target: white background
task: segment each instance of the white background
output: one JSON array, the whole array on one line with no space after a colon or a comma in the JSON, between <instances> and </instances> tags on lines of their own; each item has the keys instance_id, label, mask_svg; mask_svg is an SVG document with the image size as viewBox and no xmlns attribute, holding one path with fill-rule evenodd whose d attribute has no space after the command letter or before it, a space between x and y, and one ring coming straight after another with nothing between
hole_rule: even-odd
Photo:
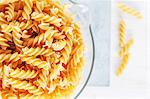
<instances>
[{"instance_id":1,"label":"white background","mask_svg":"<svg viewBox=\"0 0 150 99\"><path fill-rule=\"evenodd\" d=\"M150 93L150 85L148 81L150 81L148 75L150 75L150 73L148 73L148 56L150 56L150 54L148 50L150 50L150 46L148 46L149 39L148 41L150 31L148 31L149 21L150 16L146 10L150 9L150 5L148 0L133 0L130 2L131 0L125 0L126 3L136 8L144 15L144 19L141 21L137 20L133 17L130 17L126 15L123 16L125 20L127 23L127 32L130 32L129 37L134 37L135 41L134 45L132 46L131 53L131 57L126 69L120 77L116 77L114 74L116 67L118 63L118 58L117 53L118 49L117 28L116 29L119 19L117 12L118 12L115 7L115 3L113 0L112 5L112 20L111 39L111 67L110 72L111 70L110 77L110 86L108 87L86 87L83 92L80 96L79 99L148 99L148 97Z\"/></svg>"}]
</instances>

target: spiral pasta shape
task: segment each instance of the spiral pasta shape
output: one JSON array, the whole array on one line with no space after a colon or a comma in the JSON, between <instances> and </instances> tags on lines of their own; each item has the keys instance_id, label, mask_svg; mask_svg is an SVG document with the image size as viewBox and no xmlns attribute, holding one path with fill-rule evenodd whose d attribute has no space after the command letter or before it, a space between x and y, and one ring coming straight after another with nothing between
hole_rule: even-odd
<instances>
[{"instance_id":1,"label":"spiral pasta shape","mask_svg":"<svg viewBox=\"0 0 150 99\"><path fill-rule=\"evenodd\" d=\"M12 41L12 36L11 32L13 31L13 24L12 23L8 24L10 25L4 24L1 26L2 30L2 32L3 32L6 39L10 41Z\"/></svg>"},{"instance_id":2,"label":"spiral pasta shape","mask_svg":"<svg viewBox=\"0 0 150 99\"><path fill-rule=\"evenodd\" d=\"M23 54L26 54L28 56L36 56L40 55L49 56L53 54L54 53L51 49L39 48L41 47L34 48L30 48L26 47L21 50L25 53Z\"/></svg>"},{"instance_id":3,"label":"spiral pasta shape","mask_svg":"<svg viewBox=\"0 0 150 99\"><path fill-rule=\"evenodd\" d=\"M40 45L42 43L43 45L46 41L50 42L52 37L54 34L55 33L57 33L57 30L52 30L52 28L50 28L44 33L40 34L40 35L35 37L33 40L33 38L29 38L27 41L29 42L25 42L24 45L25 46L30 46L34 47L36 45Z\"/></svg>"},{"instance_id":4,"label":"spiral pasta shape","mask_svg":"<svg viewBox=\"0 0 150 99\"><path fill-rule=\"evenodd\" d=\"M59 51L63 49L66 45L66 41L64 40L60 40L52 44L52 47L54 51Z\"/></svg>"},{"instance_id":5,"label":"spiral pasta shape","mask_svg":"<svg viewBox=\"0 0 150 99\"><path fill-rule=\"evenodd\" d=\"M40 29L44 30L48 30L50 26L50 24L48 23L42 23L38 25Z\"/></svg>"},{"instance_id":6,"label":"spiral pasta shape","mask_svg":"<svg viewBox=\"0 0 150 99\"><path fill-rule=\"evenodd\" d=\"M129 60L129 54L126 54L124 57L122 62L118 69L117 68L116 74L117 76L121 75L125 68Z\"/></svg>"},{"instance_id":7,"label":"spiral pasta shape","mask_svg":"<svg viewBox=\"0 0 150 99\"><path fill-rule=\"evenodd\" d=\"M45 70L42 70L42 73L39 74L39 78L36 82L37 85L40 85L38 86L44 89L47 87L48 81L47 76L48 78L49 72Z\"/></svg>"},{"instance_id":8,"label":"spiral pasta shape","mask_svg":"<svg viewBox=\"0 0 150 99\"><path fill-rule=\"evenodd\" d=\"M15 62L20 59L19 55L16 51L16 53L10 54L4 54L6 53L0 54L0 63L5 62L3 61L10 62Z\"/></svg>"},{"instance_id":9,"label":"spiral pasta shape","mask_svg":"<svg viewBox=\"0 0 150 99\"><path fill-rule=\"evenodd\" d=\"M84 47L83 46L79 46L79 47L73 56L69 64L70 64L70 67L75 68L76 68L77 65L78 67L78 64L83 56Z\"/></svg>"},{"instance_id":10,"label":"spiral pasta shape","mask_svg":"<svg viewBox=\"0 0 150 99\"><path fill-rule=\"evenodd\" d=\"M5 3L1 3L0 8L0 69L0 96L5 99L64 99L68 99L80 80L84 62L84 54L83 56L84 49L84 45L82 35L80 29L79 24L75 24L75 23L71 14L65 10L66 6L58 0L14 0L10 1L10 0L5 1Z\"/></svg>"},{"instance_id":11,"label":"spiral pasta shape","mask_svg":"<svg viewBox=\"0 0 150 99\"><path fill-rule=\"evenodd\" d=\"M34 70L27 70L27 71L19 69L18 67L17 69L13 70L15 69L11 69L10 72L9 76L14 78L25 79L30 79L35 78L38 74L38 72Z\"/></svg>"},{"instance_id":12,"label":"spiral pasta shape","mask_svg":"<svg viewBox=\"0 0 150 99\"><path fill-rule=\"evenodd\" d=\"M34 19L36 21L49 22L51 24L53 24L59 27L61 26L61 23L62 19L60 18L58 18L54 16L50 16L46 14L45 16L43 13L41 13L33 12L32 15L32 19Z\"/></svg>"},{"instance_id":13,"label":"spiral pasta shape","mask_svg":"<svg viewBox=\"0 0 150 99\"><path fill-rule=\"evenodd\" d=\"M28 81L23 81L18 79L10 78L9 80L9 84L10 84L12 88L14 88L26 90L30 93L34 94L35 95L41 95L44 91L40 88L38 88L31 83L27 82Z\"/></svg>"},{"instance_id":14,"label":"spiral pasta shape","mask_svg":"<svg viewBox=\"0 0 150 99\"><path fill-rule=\"evenodd\" d=\"M41 13L45 6L45 1L36 1L36 8L37 12Z\"/></svg>"},{"instance_id":15,"label":"spiral pasta shape","mask_svg":"<svg viewBox=\"0 0 150 99\"><path fill-rule=\"evenodd\" d=\"M19 27L15 26L14 25L12 34L15 45L21 48L23 47L22 44L23 42L20 38L22 37L21 33L21 29Z\"/></svg>"},{"instance_id":16,"label":"spiral pasta shape","mask_svg":"<svg viewBox=\"0 0 150 99\"><path fill-rule=\"evenodd\" d=\"M22 61L25 61L27 64L31 64L38 67L39 68L47 70L50 68L50 64L45 61L42 61L38 58L34 58L33 56L29 57L25 56L21 56Z\"/></svg>"},{"instance_id":17,"label":"spiral pasta shape","mask_svg":"<svg viewBox=\"0 0 150 99\"><path fill-rule=\"evenodd\" d=\"M26 30L30 29L33 25L31 20L29 20L25 23L26 22L21 22L19 25L20 29L22 30Z\"/></svg>"},{"instance_id":18,"label":"spiral pasta shape","mask_svg":"<svg viewBox=\"0 0 150 99\"><path fill-rule=\"evenodd\" d=\"M119 27L119 39L120 47L123 47L125 44L125 21L124 23L123 18L120 22Z\"/></svg>"},{"instance_id":19,"label":"spiral pasta shape","mask_svg":"<svg viewBox=\"0 0 150 99\"><path fill-rule=\"evenodd\" d=\"M7 24L8 23L5 18L5 14L2 12L0 12L0 23L3 24Z\"/></svg>"},{"instance_id":20,"label":"spiral pasta shape","mask_svg":"<svg viewBox=\"0 0 150 99\"><path fill-rule=\"evenodd\" d=\"M0 45L5 47L9 47L9 45L7 43L8 40L4 38L4 34L0 34Z\"/></svg>"},{"instance_id":21,"label":"spiral pasta shape","mask_svg":"<svg viewBox=\"0 0 150 99\"><path fill-rule=\"evenodd\" d=\"M5 8L7 9L6 14L7 14L6 17L8 21L12 21L14 18L15 14L14 9L14 5L12 4L8 4L8 7Z\"/></svg>"},{"instance_id":22,"label":"spiral pasta shape","mask_svg":"<svg viewBox=\"0 0 150 99\"><path fill-rule=\"evenodd\" d=\"M73 46L72 37L69 35L67 36L66 45L62 51L62 57L60 59L61 62L65 64L67 64L68 61L72 50L72 44Z\"/></svg>"},{"instance_id":23,"label":"spiral pasta shape","mask_svg":"<svg viewBox=\"0 0 150 99\"><path fill-rule=\"evenodd\" d=\"M22 14L23 18L26 19L30 19L30 15L32 12L33 1L31 0L24 0L25 4L23 11L24 10Z\"/></svg>"},{"instance_id":24,"label":"spiral pasta shape","mask_svg":"<svg viewBox=\"0 0 150 99\"><path fill-rule=\"evenodd\" d=\"M50 81L54 80L52 79L57 79L60 74L60 72L65 70L61 63L55 66L54 67L54 68L50 70L51 74L50 72Z\"/></svg>"},{"instance_id":25,"label":"spiral pasta shape","mask_svg":"<svg viewBox=\"0 0 150 99\"><path fill-rule=\"evenodd\" d=\"M119 9L126 13L135 17L138 19L142 19L143 17L140 12L133 8L126 5L127 4L122 3L118 3L118 8L121 8Z\"/></svg>"},{"instance_id":26,"label":"spiral pasta shape","mask_svg":"<svg viewBox=\"0 0 150 99\"><path fill-rule=\"evenodd\" d=\"M2 72L3 72L2 79L2 86L5 90L6 87L8 87L8 76L9 74L8 70L9 72L9 67L5 65L4 66Z\"/></svg>"},{"instance_id":27,"label":"spiral pasta shape","mask_svg":"<svg viewBox=\"0 0 150 99\"><path fill-rule=\"evenodd\" d=\"M130 49L134 42L134 40L135 39L131 38L124 47L123 46L119 52L120 59L121 58L122 58L127 54L129 49Z\"/></svg>"}]
</instances>

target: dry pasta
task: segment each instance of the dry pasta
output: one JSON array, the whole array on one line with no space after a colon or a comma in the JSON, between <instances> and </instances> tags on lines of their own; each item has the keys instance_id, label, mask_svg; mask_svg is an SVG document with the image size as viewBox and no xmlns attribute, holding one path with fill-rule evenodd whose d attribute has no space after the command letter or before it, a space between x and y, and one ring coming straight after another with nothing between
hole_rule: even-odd
<instances>
[{"instance_id":1,"label":"dry pasta","mask_svg":"<svg viewBox=\"0 0 150 99\"><path fill-rule=\"evenodd\" d=\"M116 72L117 77L118 76L121 75L125 68L129 60L129 53L125 55L122 61L122 62Z\"/></svg>"},{"instance_id":2,"label":"dry pasta","mask_svg":"<svg viewBox=\"0 0 150 99\"><path fill-rule=\"evenodd\" d=\"M5 8L8 10L4 13L6 13L6 16L5 16L7 19L7 21L12 21L15 15L14 10L14 5L13 4L9 4L9 6Z\"/></svg>"},{"instance_id":3,"label":"dry pasta","mask_svg":"<svg viewBox=\"0 0 150 99\"><path fill-rule=\"evenodd\" d=\"M9 76L14 78L25 79L30 79L35 78L38 74L38 72L34 70L30 70L24 71L26 70L20 70L18 67L17 69L13 70L15 69L11 69L10 72Z\"/></svg>"},{"instance_id":4,"label":"dry pasta","mask_svg":"<svg viewBox=\"0 0 150 99\"><path fill-rule=\"evenodd\" d=\"M125 23L123 19L120 21L119 28L119 42L120 40L119 44L120 42L120 47L123 47L125 44Z\"/></svg>"},{"instance_id":5,"label":"dry pasta","mask_svg":"<svg viewBox=\"0 0 150 99\"><path fill-rule=\"evenodd\" d=\"M119 54L120 58L123 58L128 52L128 51L133 44L134 43L134 39L132 38L126 43L128 44L126 44L120 49Z\"/></svg>"},{"instance_id":6,"label":"dry pasta","mask_svg":"<svg viewBox=\"0 0 150 99\"><path fill-rule=\"evenodd\" d=\"M82 76L82 71L84 63L84 45L82 36L79 25L75 23L70 13L65 10L66 7L60 1L46 0L6 0L0 3L0 63L0 94L3 99L69 99L69 98L78 84Z\"/></svg>"},{"instance_id":7,"label":"dry pasta","mask_svg":"<svg viewBox=\"0 0 150 99\"><path fill-rule=\"evenodd\" d=\"M127 5L123 3L118 3L118 7L121 8L119 9L126 13L135 17L138 19L142 19L143 17L140 12L133 8L128 6L129 5Z\"/></svg>"}]
</instances>

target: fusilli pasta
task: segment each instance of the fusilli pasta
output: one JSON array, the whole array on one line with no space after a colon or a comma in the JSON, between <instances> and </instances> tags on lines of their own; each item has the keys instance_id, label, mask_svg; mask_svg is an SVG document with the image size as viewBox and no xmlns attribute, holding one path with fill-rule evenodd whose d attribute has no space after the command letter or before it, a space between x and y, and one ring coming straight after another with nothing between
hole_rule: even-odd
<instances>
[{"instance_id":1,"label":"fusilli pasta","mask_svg":"<svg viewBox=\"0 0 150 99\"><path fill-rule=\"evenodd\" d=\"M14 78L25 79L30 79L35 78L38 74L38 72L34 70L27 70L27 71L19 69L18 67L17 69L13 70L15 69L10 69L10 74L8 75Z\"/></svg>"},{"instance_id":2,"label":"fusilli pasta","mask_svg":"<svg viewBox=\"0 0 150 99\"><path fill-rule=\"evenodd\" d=\"M116 73L117 76L121 75L127 64L129 59L129 54L126 54L123 59L121 64L117 70Z\"/></svg>"},{"instance_id":3,"label":"fusilli pasta","mask_svg":"<svg viewBox=\"0 0 150 99\"><path fill-rule=\"evenodd\" d=\"M15 15L14 9L14 5L13 4L9 4L9 6L5 8L7 9L6 14L8 14L4 17L6 17L8 21L12 21Z\"/></svg>"},{"instance_id":4,"label":"fusilli pasta","mask_svg":"<svg viewBox=\"0 0 150 99\"><path fill-rule=\"evenodd\" d=\"M31 0L24 0L25 4L24 8L24 12L22 14L23 18L26 19L30 19L30 15L32 12L33 1Z\"/></svg>"},{"instance_id":5,"label":"fusilli pasta","mask_svg":"<svg viewBox=\"0 0 150 99\"><path fill-rule=\"evenodd\" d=\"M123 58L125 54L126 55L128 52L128 51L133 44L134 42L133 38L131 38L127 43L127 44L123 46L119 52L120 59L121 58Z\"/></svg>"},{"instance_id":6,"label":"fusilli pasta","mask_svg":"<svg viewBox=\"0 0 150 99\"><path fill-rule=\"evenodd\" d=\"M27 57L29 56L20 56L23 58L21 58L23 62L24 60L27 64L31 64L38 67L39 68L41 68L47 70L50 68L50 64L45 61L40 60L39 58L34 58L33 56Z\"/></svg>"},{"instance_id":7,"label":"fusilli pasta","mask_svg":"<svg viewBox=\"0 0 150 99\"><path fill-rule=\"evenodd\" d=\"M119 9L126 13L130 15L134 16L139 19L142 19L143 17L140 12L133 8L126 5L127 4L122 3L118 3L118 7L121 8Z\"/></svg>"},{"instance_id":8,"label":"fusilli pasta","mask_svg":"<svg viewBox=\"0 0 150 99\"><path fill-rule=\"evenodd\" d=\"M80 26L76 23L75 23L71 14L65 10L67 6L61 4L59 0L13 0L5 0L5 2L1 3L0 8L0 91L2 99L68 99L79 82L81 78L82 71L84 62L84 44L81 32L80 31Z\"/></svg>"},{"instance_id":9,"label":"fusilli pasta","mask_svg":"<svg viewBox=\"0 0 150 99\"><path fill-rule=\"evenodd\" d=\"M16 51L16 53L10 54L4 54L6 53L0 54L0 63L5 62L3 61L10 62L15 62L20 59L19 55Z\"/></svg>"},{"instance_id":10,"label":"fusilli pasta","mask_svg":"<svg viewBox=\"0 0 150 99\"><path fill-rule=\"evenodd\" d=\"M14 25L12 34L15 45L21 48L24 47L22 45L23 41L21 39L22 35L21 34L21 29L19 27L15 26Z\"/></svg>"},{"instance_id":11,"label":"fusilli pasta","mask_svg":"<svg viewBox=\"0 0 150 99\"><path fill-rule=\"evenodd\" d=\"M34 21L38 21L49 22L51 24L53 24L60 27L61 25L61 23L62 19L60 18L58 18L54 16L44 15L43 13L39 13L35 12L33 13L32 14L32 19L36 20Z\"/></svg>"},{"instance_id":12,"label":"fusilli pasta","mask_svg":"<svg viewBox=\"0 0 150 99\"><path fill-rule=\"evenodd\" d=\"M125 23L123 19L120 21L119 28L119 39L120 47L123 47L125 44Z\"/></svg>"},{"instance_id":13,"label":"fusilli pasta","mask_svg":"<svg viewBox=\"0 0 150 99\"><path fill-rule=\"evenodd\" d=\"M13 78L9 78L11 79L8 79L8 83L14 88L26 90L35 95L39 95L43 93L44 91L40 88L38 88L31 83L30 83L26 81L18 80Z\"/></svg>"},{"instance_id":14,"label":"fusilli pasta","mask_svg":"<svg viewBox=\"0 0 150 99\"><path fill-rule=\"evenodd\" d=\"M53 54L54 53L51 49L41 48L40 47L34 48L28 48L26 47L23 49L22 50L24 53L25 54L28 56L36 56L40 55L49 56Z\"/></svg>"}]
</instances>

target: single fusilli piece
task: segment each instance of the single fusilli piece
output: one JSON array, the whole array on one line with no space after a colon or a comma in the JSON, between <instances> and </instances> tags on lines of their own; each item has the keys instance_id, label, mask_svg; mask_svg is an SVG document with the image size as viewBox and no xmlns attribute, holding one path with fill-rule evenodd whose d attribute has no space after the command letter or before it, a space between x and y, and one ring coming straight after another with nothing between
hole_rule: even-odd
<instances>
[{"instance_id":1,"label":"single fusilli piece","mask_svg":"<svg viewBox=\"0 0 150 99\"><path fill-rule=\"evenodd\" d=\"M63 49L66 45L66 41L64 40L60 40L52 44L52 47L54 51L59 51Z\"/></svg>"},{"instance_id":2,"label":"single fusilli piece","mask_svg":"<svg viewBox=\"0 0 150 99\"><path fill-rule=\"evenodd\" d=\"M4 34L0 34L0 45L5 47L9 47L8 42L7 44L8 40L4 37Z\"/></svg>"},{"instance_id":3,"label":"single fusilli piece","mask_svg":"<svg viewBox=\"0 0 150 99\"><path fill-rule=\"evenodd\" d=\"M61 63L57 65L55 65L52 69L51 67L50 73L51 71L50 76L50 81L54 80L52 79L57 79L59 77L60 73L60 72L65 70L63 66L62 67L62 63Z\"/></svg>"},{"instance_id":4,"label":"single fusilli piece","mask_svg":"<svg viewBox=\"0 0 150 99\"><path fill-rule=\"evenodd\" d=\"M24 47L22 45L23 41L21 39L22 35L21 34L21 30L18 26L14 26L13 29L13 30L12 34L15 45L21 48Z\"/></svg>"},{"instance_id":5,"label":"single fusilli piece","mask_svg":"<svg viewBox=\"0 0 150 99\"><path fill-rule=\"evenodd\" d=\"M49 70L50 66L50 64L45 61L43 61L38 58L36 58L32 56L30 57L22 55L21 57L22 61L24 61L28 64L32 64L33 66L37 66L39 68L46 69L44 70Z\"/></svg>"},{"instance_id":6,"label":"single fusilli piece","mask_svg":"<svg viewBox=\"0 0 150 99\"><path fill-rule=\"evenodd\" d=\"M45 5L45 1L36 1L36 7L35 11L40 12L38 13L42 13L43 8L44 10Z\"/></svg>"},{"instance_id":7,"label":"single fusilli piece","mask_svg":"<svg viewBox=\"0 0 150 99\"><path fill-rule=\"evenodd\" d=\"M22 14L23 18L26 19L30 19L30 15L32 12L33 0L24 0L25 4L25 5L23 9L24 10Z\"/></svg>"},{"instance_id":8,"label":"single fusilli piece","mask_svg":"<svg viewBox=\"0 0 150 99\"><path fill-rule=\"evenodd\" d=\"M40 47L32 48L31 48L26 47L22 49L23 53L28 56L36 56L40 55L49 56L53 54L54 53L51 49L41 48Z\"/></svg>"},{"instance_id":9,"label":"single fusilli piece","mask_svg":"<svg viewBox=\"0 0 150 99\"><path fill-rule=\"evenodd\" d=\"M140 12L133 8L126 5L127 4L122 3L118 3L118 7L121 8L119 9L126 13L130 15L134 16L139 19L142 19L143 17Z\"/></svg>"},{"instance_id":10,"label":"single fusilli piece","mask_svg":"<svg viewBox=\"0 0 150 99\"><path fill-rule=\"evenodd\" d=\"M20 22L22 23L16 22L16 25L22 30L26 30L30 29L33 25L31 20L26 21L28 22Z\"/></svg>"},{"instance_id":11,"label":"single fusilli piece","mask_svg":"<svg viewBox=\"0 0 150 99\"><path fill-rule=\"evenodd\" d=\"M134 43L134 39L132 37L121 49L119 52L120 59L121 58L123 58L128 52L130 48L133 44Z\"/></svg>"},{"instance_id":12,"label":"single fusilli piece","mask_svg":"<svg viewBox=\"0 0 150 99\"><path fill-rule=\"evenodd\" d=\"M83 56L84 47L82 45L77 48L79 49L77 49L69 63L69 66L73 68L75 68L79 65L78 64Z\"/></svg>"},{"instance_id":13,"label":"single fusilli piece","mask_svg":"<svg viewBox=\"0 0 150 99\"><path fill-rule=\"evenodd\" d=\"M32 13L32 19L34 19L36 21L49 22L51 24L53 24L59 27L61 26L61 23L62 19L60 18L58 18L54 16L49 16L48 14L44 15L43 13L39 13L36 12Z\"/></svg>"},{"instance_id":14,"label":"single fusilli piece","mask_svg":"<svg viewBox=\"0 0 150 99\"><path fill-rule=\"evenodd\" d=\"M125 23L123 19L120 21L119 28L119 39L120 47L123 47L125 44Z\"/></svg>"},{"instance_id":15,"label":"single fusilli piece","mask_svg":"<svg viewBox=\"0 0 150 99\"><path fill-rule=\"evenodd\" d=\"M125 55L120 66L118 68L116 72L117 77L118 76L121 75L125 68L129 60L129 53Z\"/></svg>"},{"instance_id":16,"label":"single fusilli piece","mask_svg":"<svg viewBox=\"0 0 150 99\"><path fill-rule=\"evenodd\" d=\"M35 37L34 39L32 38L27 39L27 43L26 41L23 45L26 46L30 47L28 46L35 47L33 46L43 44L47 41L50 42L52 37L54 34L55 33L57 33L57 30L53 30L53 28L49 28L45 33L40 34L40 35Z\"/></svg>"},{"instance_id":17,"label":"single fusilli piece","mask_svg":"<svg viewBox=\"0 0 150 99\"><path fill-rule=\"evenodd\" d=\"M25 79L30 79L35 78L38 74L38 72L34 70L27 70L27 71L19 69L19 68L15 69L10 69L10 73L9 76L14 78Z\"/></svg>"},{"instance_id":18,"label":"single fusilli piece","mask_svg":"<svg viewBox=\"0 0 150 99\"><path fill-rule=\"evenodd\" d=\"M12 54L4 54L6 53L0 54L0 63L5 62L3 61L10 62L15 62L20 59L19 54L16 52Z\"/></svg>"},{"instance_id":19,"label":"single fusilli piece","mask_svg":"<svg viewBox=\"0 0 150 99\"><path fill-rule=\"evenodd\" d=\"M13 24L11 22L9 25L5 24L4 23L1 27L2 30L1 30L4 34L5 38L10 41L12 41L12 33L11 33L13 30Z\"/></svg>"},{"instance_id":20,"label":"single fusilli piece","mask_svg":"<svg viewBox=\"0 0 150 99\"><path fill-rule=\"evenodd\" d=\"M6 16L4 17L6 17L8 21L12 21L14 18L15 14L14 9L14 5L12 4L8 4L8 7L6 7L7 11L6 12Z\"/></svg>"},{"instance_id":21,"label":"single fusilli piece","mask_svg":"<svg viewBox=\"0 0 150 99\"><path fill-rule=\"evenodd\" d=\"M44 91L40 88L38 88L31 83L26 81L24 81L17 79L11 78L7 81L10 81L8 83L10 84L12 88L21 89L26 90L30 93L36 95L41 95Z\"/></svg>"},{"instance_id":22,"label":"single fusilli piece","mask_svg":"<svg viewBox=\"0 0 150 99\"><path fill-rule=\"evenodd\" d=\"M5 14L2 12L0 12L0 23L3 24L7 24L8 23L5 18Z\"/></svg>"},{"instance_id":23,"label":"single fusilli piece","mask_svg":"<svg viewBox=\"0 0 150 99\"><path fill-rule=\"evenodd\" d=\"M50 24L48 23L42 23L38 25L40 29L44 30L48 30L50 26Z\"/></svg>"},{"instance_id":24,"label":"single fusilli piece","mask_svg":"<svg viewBox=\"0 0 150 99\"><path fill-rule=\"evenodd\" d=\"M3 74L2 72L2 86L4 90L7 86L8 88L8 83L9 71L9 67L5 65L4 66L2 70Z\"/></svg>"},{"instance_id":25,"label":"single fusilli piece","mask_svg":"<svg viewBox=\"0 0 150 99\"><path fill-rule=\"evenodd\" d=\"M60 59L61 62L65 64L67 64L68 61L72 50L72 44L73 46L72 38L69 34L68 36L67 34L66 45L62 51L61 50L62 55Z\"/></svg>"},{"instance_id":26,"label":"single fusilli piece","mask_svg":"<svg viewBox=\"0 0 150 99\"><path fill-rule=\"evenodd\" d=\"M42 71L39 75L39 78L36 82L36 84L40 87L44 89L46 88L48 83L48 79L49 71L43 70Z\"/></svg>"}]
</instances>

